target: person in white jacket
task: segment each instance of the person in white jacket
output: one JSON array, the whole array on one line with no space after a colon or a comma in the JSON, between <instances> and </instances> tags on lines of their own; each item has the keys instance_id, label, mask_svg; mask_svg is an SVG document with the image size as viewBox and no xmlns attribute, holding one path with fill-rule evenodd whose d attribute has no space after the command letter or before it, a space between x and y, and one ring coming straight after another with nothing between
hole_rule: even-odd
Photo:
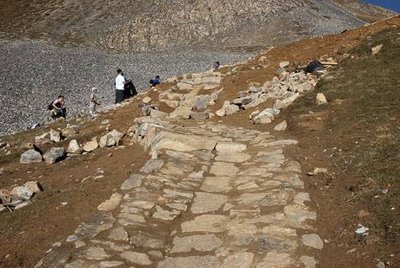
<instances>
[{"instance_id":1,"label":"person in white jacket","mask_svg":"<svg viewBox=\"0 0 400 268\"><path fill-rule=\"evenodd\" d=\"M125 79L125 78L121 69L119 69L118 68L117 73L118 74L115 81L116 95L115 104L122 102L125 98L125 94L124 90L125 88L125 84L129 82L129 80Z\"/></svg>"}]
</instances>

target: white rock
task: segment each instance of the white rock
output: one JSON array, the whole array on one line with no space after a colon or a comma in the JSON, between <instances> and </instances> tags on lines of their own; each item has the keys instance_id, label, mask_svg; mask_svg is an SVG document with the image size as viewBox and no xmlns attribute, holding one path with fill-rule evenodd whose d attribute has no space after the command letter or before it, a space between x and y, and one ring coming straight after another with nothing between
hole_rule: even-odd
<instances>
[{"instance_id":1,"label":"white rock","mask_svg":"<svg viewBox=\"0 0 400 268\"><path fill-rule=\"evenodd\" d=\"M211 212L216 211L224 205L228 200L227 196L216 194L207 193L201 192L196 192L196 196L193 204L191 208L192 213L195 214L199 214Z\"/></svg>"},{"instance_id":2,"label":"white rock","mask_svg":"<svg viewBox=\"0 0 400 268\"><path fill-rule=\"evenodd\" d=\"M142 99L142 103L147 104L151 103L152 99L149 97L147 96Z\"/></svg>"},{"instance_id":3,"label":"white rock","mask_svg":"<svg viewBox=\"0 0 400 268\"><path fill-rule=\"evenodd\" d=\"M118 193L113 193L109 200L107 200L99 205L97 208L101 211L111 211L115 209L118 206L122 199L122 195Z\"/></svg>"},{"instance_id":4,"label":"white rock","mask_svg":"<svg viewBox=\"0 0 400 268\"><path fill-rule=\"evenodd\" d=\"M221 267L222 268L250 268L253 262L254 256L254 254L249 252L241 252L227 257L224 261Z\"/></svg>"},{"instance_id":5,"label":"white rock","mask_svg":"<svg viewBox=\"0 0 400 268\"><path fill-rule=\"evenodd\" d=\"M302 240L303 244L309 247L311 247L317 249L322 249L324 244L322 240L319 235L315 234L307 234L302 236Z\"/></svg>"},{"instance_id":6,"label":"white rock","mask_svg":"<svg viewBox=\"0 0 400 268\"><path fill-rule=\"evenodd\" d=\"M372 50L372 54L374 55L380 52L380 51L383 47L383 44L379 44L381 45L376 46L371 49Z\"/></svg>"},{"instance_id":7,"label":"white rock","mask_svg":"<svg viewBox=\"0 0 400 268\"><path fill-rule=\"evenodd\" d=\"M34 193L38 193L42 191L43 189L39 182L35 181L29 181L25 183L24 186L29 189Z\"/></svg>"},{"instance_id":8,"label":"white rock","mask_svg":"<svg viewBox=\"0 0 400 268\"><path fill-rule=\"evenodd\" d=\"M97 140L95 139L90 141L89 141L84 144L83 149L86 152L91 152L97 149L99 145L98 144Z\"/></svg>"},{"instance_id":9,"label":"white rock","mask_svg":"<svg viewBox=\"0 0 400 268\"><path fill-rule=\"evenodd\" d=\"M59 142L61 139L61 134L60 132L53 129L50 129L49 133L50 135L50 140L54 141L55 142Z\"/></svg>"},{"instance_id":10,"label":"white rock","mask_svg":"<svg viewBox=\"0 0 400 268\"><path fill-rule=\"evenodd\" d=\"M22 154L20 158L20 163L33 163L42 162L42 155L38 152L33 149L30 149Z\"/></svg>"},{"instance_id":11,"label":"white rock","mask_svg":"<svg viewBox=\"0 0 400 268\"><path fill-rule=\"evenodd\" d=\"M52 164L55 163L60 160L65 156L65 151L63 147L53 147L46 151L43 157L45 159L46 163Z\"/></svg>"},{"instance_id":12,"label":"white rock","mask_svg":"<svg viewBox=\"0 0 400 268\"><path fill-rule=\"evenodd\" d=\"M287 126L287 123L285 119L284 121L283 121L275 126L274 129L276 131L282 131L286 130Z\"/></svg>"},{"instance_id":13,"label":"white rock","mask_svg":"<svg viewBox=\"0 0 400 268\"><path fill-rule=\"evenodd\" d=\"M288 66L289 66L290 62L288 61L282 61L284 62L280 62L279 65L280 68L284 68Z\"/></svg>"},{"instance_id":14,"label":"white rock","mask_svg":"<svg viewBox=\"0 0 400 268\"><path fill-rule=\"evenodd\" d=\"M22 201L27 201L31 199L34 193L34 192L27 187L23 186L16 186L18 187L14 187L10 192L10 196L11 195L13 199L24 200Z\"/></svg>"},{"instance_id":15,"label":"white rock","mask_svg":"<svg viewBox=\"0 0 400 268\"><path fill-rule=\"evenodd\" d=\"M177 107L172 113L170 113L169 117L173 119L176 118L180 118L189 119L191 115L192 111L191 107L181 106Z\"/></svg>"},{"instance_id":16,"label":"white rock","mask_svg":"<svg viewBox=\"0 0 400 268\"><path fill-rule=\"evenodd\" d=\"M180 237L176 236L173 241L173 247L170 253L174 253L191 252L192 249L203 252L212 251L222 246L222 241L215 236L215 234L209 234L205 235L196 235L184 237Z\"/></svg>"},{"instance_id":17,"label":"white rock","mask_svg":"<svg viewBox=\"0 0 400 268\"><path fill-rule=\"evenodd\" d=\"M78 143L77 140L73 139L74 140L71 140L69 144L67 149L67 153L72 154L80 154L82 151L82 149Z\"/></svg>"},{"instance_id":18,"label":"white rock","mask_svg":"<svg viewBox=\"0 0 400 268\"><path fill-rule=\"evenodd\" d=\"M247 147L245 144L229 142L218 142L216 146L216 150L219 152L224 153L230 153L241 152L245 151Z\"/></svg>"},{"instance_id":19,"label":"white rock","mask_svg":"<svg viewBox=\"0 0 400 268\"><path fill-rule=\"evenodd\" d=\"M326 104L327 102L327 100L324 94L322 93L317 93L316 100L316 104L319 105Z\"/></svg>"},{"instance_id":20,"label":"white rock","mask_svg":"<svg viewBox=\"0 0 400 268\"><path fill-rule=\"evenodd\" d=\"M192 220L191 221L183 222L181 226L182 230L182 232L186 233L187 232L202 232L215 233L222 232L225 230L225 226L227 219L227 217L223 215L200 215L202 216L198 216Z\"/></svg>"},{"instance_id":21,"label":"white rock","mask_svg":"<svg viewBox=\"0 0 400 268\"><path fill-rule=\"evenodd\" d=\"M122 258L127 260L132 263L140 265L151 265L152 263L152 262L147 255L148 254L143 253L139 253L130 251L127 251L120 254L120 255Z\"/></svg>"},{"instance_id":22,"label":"white rock","mask_svg":"<svg viewBox=\"0 0 400 268\"><path fill-rule=\"evenodd\" d=\"M35 136L35 144L42 145L48 143L50 143L50 134L48 133L44 133L44 134L37 136Z\"/></svg>"}]
</instances>

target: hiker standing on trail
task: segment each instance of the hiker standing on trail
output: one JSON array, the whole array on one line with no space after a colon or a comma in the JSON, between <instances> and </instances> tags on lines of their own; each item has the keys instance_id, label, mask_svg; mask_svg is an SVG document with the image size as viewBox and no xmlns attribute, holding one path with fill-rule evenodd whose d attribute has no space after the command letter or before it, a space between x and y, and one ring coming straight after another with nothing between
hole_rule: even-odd
<instances>
[{"instance_id":1,"label":"hiker standing on trail","mask_svg":"<svg viewBox=\"0 0 400 268\"><path fill-rule=\"evenodd\" d=\"M51 111L51 117L54 119L62 117L64 118L66 117L66 113L65 100L63 95L59 95L55 101L53 101L49 108Z\"/></svg>"},{"instance_id":2,"label":"hiker standing on trail","mask_svg":"<svg viewBox=\"0 0 400 268\"><path fill-rule=\"evenodd\" d=\"M118 69L117 72L117 76L115 81L116 95L115 104L122 102L125 98L125 84L131 81L126 79L125 78L121 69Z\"/></svg>"},{"instance_id":3,"label":"hiker standing on trail","mask_svg":"<svg viewBox=\"0 0 400 268\"><path fill-rule=\"evenodd\" d=\"M90 114L93 115L97 109L95 108L101 104L101 101L97 99L98 88L94 87L91 89L90 100Z\"/></svg>"}]
</instances>

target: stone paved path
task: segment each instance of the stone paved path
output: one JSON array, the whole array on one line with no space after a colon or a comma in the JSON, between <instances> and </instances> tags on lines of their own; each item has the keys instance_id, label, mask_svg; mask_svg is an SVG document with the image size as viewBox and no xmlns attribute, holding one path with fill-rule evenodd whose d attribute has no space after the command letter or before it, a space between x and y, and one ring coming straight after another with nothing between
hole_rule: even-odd
<instances>
[{"instance_id":1,"label":"stone paved path","mask_svg":"<svg viewBox=\"0 0 400 268\"><path fill-rule=\"evenodd\" d=\"M98 206L99 212L91 221L82 223L66 241L55 245L36 267L146 267L169 268L236 268L315 267L317 263L314 257L323 246L323 242L312 227L317 214L309 209L310 196L304 189L300 164L287 158L284 152L286 146L296 146L297 140L278 140L269 133L241 128L229 127L208 121L195 123L190 127L183 127L179 120L190 117L201 121L208 118L207 106L213 104L221 91L222 74L213 72L194 74L178 83L175 88L159 94L159 100L176 109L169 115L152 108L142 109L145 116L136 119L135 140L150 152L151 158L141 169L140 173L130 176L110 198ZM262 92L251 97L258 104L276 96L289 103L300 94L287 92L287 86L281 88L281 81L276 79L277 87L249 91ZM198 95L201 90L210 90L210 95ZM193 113L194 109L206 112Z\"/></svg>"},{"instance_id":2,"label":"stone paved path","mask_svg":"<svg viewBox=\"0 0 400 268\"><path fill-rule=\"evenodd\" d=\"M139 174L132 175L110 199L99 206L101 212L90 222L82 223L73 235L67 238L67 242L57 246L39 263L37 267L82 267L156 267L160 268L253 267L259 268L276 267L314 267L316 262L312 256L300 256L298 250L305 247L315 250L322 247L323 243L313 230L312 221L316 219L316 214L307 207L310 197L304 190L304 184L300 178L301 168L298 162L286 160L283 148L297 144L295 140L277 140L271 134L239 128L235 129L209 123L191 127L166 127L156 123L147 126L147 135L141 142L148 147L154 157L141 170Z\"/></svg>"}]
</instances>

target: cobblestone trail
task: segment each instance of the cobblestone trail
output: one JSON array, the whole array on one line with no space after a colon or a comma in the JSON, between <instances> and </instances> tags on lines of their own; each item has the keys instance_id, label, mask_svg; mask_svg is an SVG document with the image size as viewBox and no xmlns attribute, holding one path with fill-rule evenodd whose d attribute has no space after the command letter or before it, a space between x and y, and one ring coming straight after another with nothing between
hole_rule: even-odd
<instances>
[{"instance_id":1,"label":"cobblestone trail","mask_svg":"<svg viewBox=\"0 0 400 268\"><path fill-rule=\"evenodd\" d=\"M283 147L296 144L296 140L277 140L268 133L216 125L209 123L190 128L175 127L174 133L162 131L156 136L159 141L153 144L152 149L157 151L159 157L148 161L139 174L132 175L110 199L99 206L103 211L90 222L82 223L73 235L66 239L75 246L71 249L61 246L48 255L37 267L49 267L58 264L66 264L65 267L156 267L160 268L193 267L313 267L315 260L309 256L298 256L297 250L311 239L311 247L322 247L322 241L313 232L312 221L316 219L316 214L305 205L310 199L309 194L304 191L304 184L300 178L301 168L298 162L286 160ZM301 237L298 233L307 233Z\"/></svg>"},{"instance_id":2,"label":"cobblestone trail","mask_svg":"<svg viewBox=\"0 0 400 268\"><path fill-rule=\"evenodd\" d=\"M111 267L206 268L223 267L230 268L315 267L317 262L314 257L323 246L323 242L312 225L318 215L308 207L310 196L304 189L300 164L285 155L285 147L298 145L296 140L279 140L269 133L224 125L208 121L195 123L188 127L181 126L179 116L186 116L186 110L191 111L194 102L200 108L199 99L193 95L196 90L191 89L191 93L181 96L175 92L173 105L178 108L169 115L152 109L149 115L134 120L137 124L135 139L149 151L151 158L141 169L139 173L131 175L109 199L98 206L99 212L91 221L82 223L66 241L55 245L35 267ZM204 89L204 82L217 84L206 88L214 91L222 79L193 76L193 81L198 81ZM196 83L186 79L186 84L178 83L178 88L196 87Z\"/></svg>"}]
</instances>

